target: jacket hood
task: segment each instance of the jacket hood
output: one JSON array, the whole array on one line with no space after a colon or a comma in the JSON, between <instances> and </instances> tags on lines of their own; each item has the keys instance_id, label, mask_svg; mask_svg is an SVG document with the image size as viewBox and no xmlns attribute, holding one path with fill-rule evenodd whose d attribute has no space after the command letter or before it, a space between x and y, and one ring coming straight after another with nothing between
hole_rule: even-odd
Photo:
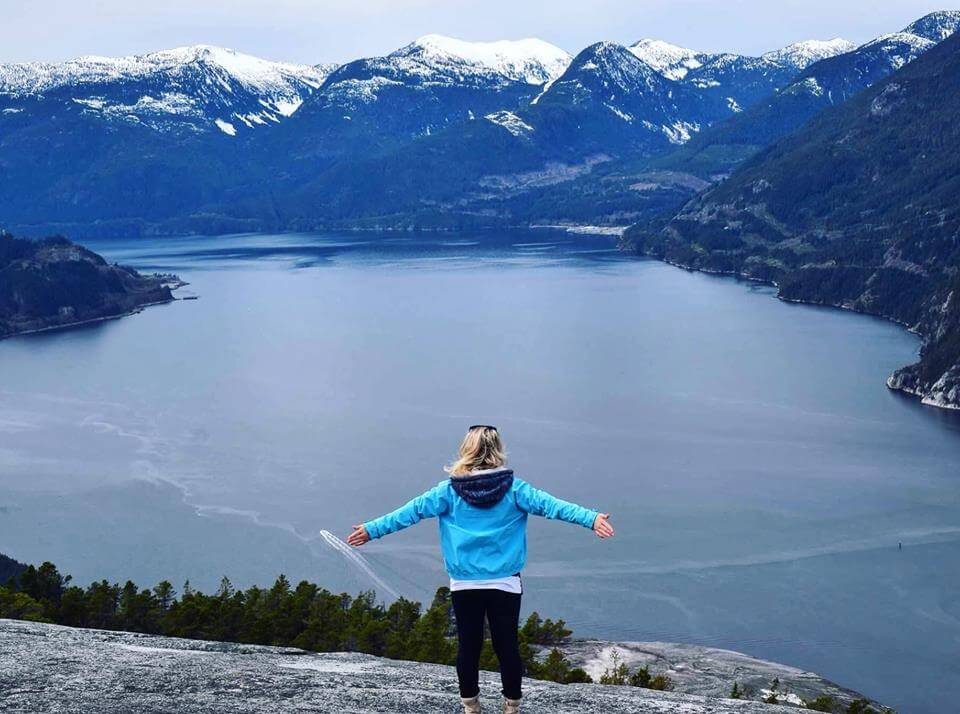
<instances>
[{"instance_id":1,"label":"jacket hood","mask_svg":"<svg viewBox=\"0 0 960 714\"><path fill-rule=\"evenodd\" d=\"M500 502L512 486L514 475L511 469L502 468L482 471L465 476L450 477L452 486L457 494L471 505L482 508L489 508Z\"/></svg>"}]
</instances>

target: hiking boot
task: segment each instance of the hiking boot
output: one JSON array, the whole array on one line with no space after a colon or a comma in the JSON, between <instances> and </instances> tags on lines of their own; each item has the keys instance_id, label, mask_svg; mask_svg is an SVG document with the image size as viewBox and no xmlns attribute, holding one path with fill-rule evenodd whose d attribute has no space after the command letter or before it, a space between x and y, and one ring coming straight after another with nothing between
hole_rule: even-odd
<instances>
[{"instance_id":1,"label":"hiking boot","mask_svg":"<svg viewBox=\"0 0 960 714\"><path fill-rule=\"evenodd\" d=\"M504 714L519 714L521 705L521 699L514 700L510 699L504 699Z\"/></svg>"},{"instance_id":2,"label":"hiking boot","mask_svg":"<svg viewBox=\"0 0 960 714\"><path fill-rule=\"evenodd\" d=\"M481 714L481 706L479 696L477 696L470 698L461 698L461 702L463 706L464 714Z\"/></svg>"}]
</instances>

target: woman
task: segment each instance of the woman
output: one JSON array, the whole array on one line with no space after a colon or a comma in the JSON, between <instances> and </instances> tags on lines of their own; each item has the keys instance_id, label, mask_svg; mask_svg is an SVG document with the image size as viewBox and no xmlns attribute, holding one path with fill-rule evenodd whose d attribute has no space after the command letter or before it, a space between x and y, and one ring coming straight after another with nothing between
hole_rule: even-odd
<instances>
[{"instance_id":1,"label":"woman","mask_svg":"<svg viewBox=\"0 0 960 714\"><path fill-rule=\"evenodd\" d=\"M615 535L608 516L553 497L529 485L506 468L506 454L496 427L488 425L472 425L461 443L458 460L445 469L451 477L391 513L355 527L347 542L355 547L415 524L424 518L438 517L441 544L450 584L458 634L457 669L461 699L465 714L480 713L479 688L479 664L484 632L484 617L489 621L492 643L500 665L505 714L515 714L520 711L522 666L518 645L519 616L522 588L520 574L526 560L526 526L528 513L565 521L592 529L601 539Z\"/></svg>"}]
</instances>

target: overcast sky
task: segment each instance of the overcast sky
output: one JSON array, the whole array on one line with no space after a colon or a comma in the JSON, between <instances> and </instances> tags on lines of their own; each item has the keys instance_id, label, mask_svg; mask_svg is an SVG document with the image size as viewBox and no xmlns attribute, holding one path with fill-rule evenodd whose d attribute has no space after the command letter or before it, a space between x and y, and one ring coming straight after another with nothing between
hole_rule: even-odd
<instances>
[{"instance_id":1,"label":"overcast sky","mask_svg":"<svg viewBox=\"0 0 960 714\"><path fill-rule=\"evenodd\" d=\"M756 54L801 39L843 36L857 43L903 27L915 18L943 6L915 0L585 0L575 2L536 0L165 0L0 0L0 61L59 60L86 54L123 55L198 43L221 45L271 59L308 63L339 62L388 52L425 33L439 33L470 40L514 39L536 35L574 53L597 40L612 40L627 43L649 36L698 49Z\"/></svg>"}]
</instances>

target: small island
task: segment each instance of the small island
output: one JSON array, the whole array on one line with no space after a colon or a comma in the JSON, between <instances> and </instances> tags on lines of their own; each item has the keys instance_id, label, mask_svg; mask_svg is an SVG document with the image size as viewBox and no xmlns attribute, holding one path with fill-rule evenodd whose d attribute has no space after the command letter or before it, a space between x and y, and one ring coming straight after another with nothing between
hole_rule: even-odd
<instances>
[{"instance_id":1,"label":"small island","mask_svg":"<svg viewBox=\"0 0 960 714\"><path fill-rule=\"evenodd\" d=\"M149 305L171 302L174 298L171 292L182 284L175 275L143 275L132 268L109 263L101 256L60 236L36 240L16 238L0 230L0 338L83 324L132 314Z\"/></svg>"}]
</instances>

